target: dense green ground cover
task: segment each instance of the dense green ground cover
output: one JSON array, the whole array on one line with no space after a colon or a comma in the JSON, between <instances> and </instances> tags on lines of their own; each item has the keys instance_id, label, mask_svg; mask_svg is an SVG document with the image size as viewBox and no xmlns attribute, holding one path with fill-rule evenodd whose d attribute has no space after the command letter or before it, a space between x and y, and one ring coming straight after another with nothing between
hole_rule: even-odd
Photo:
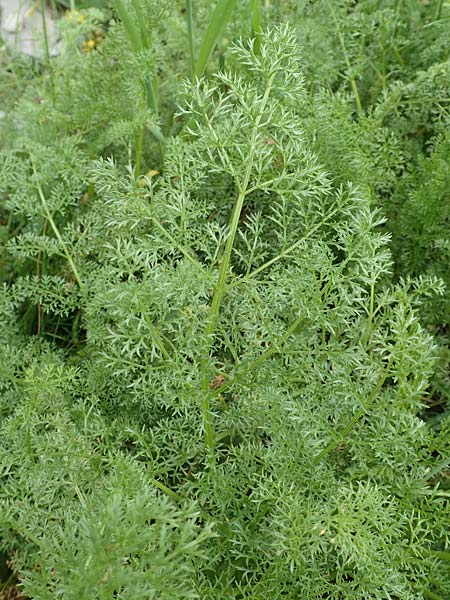
<instances>
[{"instance_id":1,"label":"dense green ground cover","mask_svg":"<svg viewBox=\"0 0 450 600\"><path fill-rule=\"evenodd\" d=\"M448 368L449 289L450 5L439 0L285 1L207 1L115 0L61 16L61 54L42 63L2 52L0 94L4 116L0 121L0 542L19 577L23 593L33 600L242 599L445 599L450 597L450 430Z\"/></svg>"}]
</instances>

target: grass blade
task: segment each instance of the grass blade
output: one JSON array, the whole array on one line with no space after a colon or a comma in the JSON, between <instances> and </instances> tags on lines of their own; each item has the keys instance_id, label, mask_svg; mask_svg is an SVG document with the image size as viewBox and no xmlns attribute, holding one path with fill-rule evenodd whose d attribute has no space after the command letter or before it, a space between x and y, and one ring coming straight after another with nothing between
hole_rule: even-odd
<instances>
[{"instance_id":1,"label":"grass blade","mask_svg":"<svg viewBox=\"0 0 450 600\"><path fill-rule=\"evenodd\" d=\"M147 37L144 25L144 17L139 3L133 0L133 4L137 19L134 19L123 0L114 0L114 6L124 27L126 35L135 54L149 49L151 45L151 40ZM158 80L155 72L153 75L144 74L143 79L144 91L147 104L157 117L158 116L159 108ZM136 148L136 173L139 177L144 130L137 135ZM165 143L165 138L159 127L154 124L149 129L161 146Z\"/></svg>"},{"instance_id":2,"label":"grass blade","mask_svg":"<svg viewBox=\"0 0 450 600\"><path fill-rule=\"evenodd\" d=\"M143 49L147 49L150 48L150 41L151 41L147 35L145 28L145 19L140 3L136 0L131 0L136 14L137 26L139 29L142 42Z\"/></svg>"},{"instance_id":3,"label":"grass blade","mask_svg":"<svg viewBox=\"0 0 450 600\"><path fill-rule=\"evenodd\" d=\"M194 79L195 69L195 62L196 64L195 55L194 32L193 16L192 5L192 0L186 0L187 25L188 29L188 35L190 58L190 64L191 78Z\"/></svg>"},{"instance_id":4,"label":"grass blade","mask_svg":"<svg viewBox=\"0 0 450 600\"><path fill-rule=\"evenodd\" d=\"M199 53L195 67L195 76L201 78L212 53L219 39L230 19L236 4L236 0L219 0L211 16Z\"/></svg>"},{"instance_id":5,"label":"grass blade","mask_svg":"<svg viewBox=\"0 0 450 600\"><path fill-rule=\"evenodd\" d=\"M254 45L255 54L258 55L260 51L261 43L261 37L262 27L260 11L260 5L259 0L250 0L251 21L252 29L252 33L255 40Z\"/></svg>"},{"instance_id":6,"label":"grass blade","mask_svg":"<svg viewBox=\"0 0 450 600\"><path fill-rule=\"evenodd\" d=\"M125 4L122 0L114 0L114 6L123 24L126 33L132 47L135 52L139 52L143 50L143 42L140 29L136 25Z\"/></svg>"}]
</instances>

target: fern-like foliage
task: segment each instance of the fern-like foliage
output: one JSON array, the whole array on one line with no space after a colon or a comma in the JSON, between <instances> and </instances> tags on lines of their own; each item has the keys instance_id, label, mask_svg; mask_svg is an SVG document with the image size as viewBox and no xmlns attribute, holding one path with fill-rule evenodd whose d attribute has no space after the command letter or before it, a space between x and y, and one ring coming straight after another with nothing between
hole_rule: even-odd
<instances>
[{"instance_id":1,"label":"fern-like foliage","mask_svg":"<svg viewBox=\"0 0 450 600\"><path fill-rule=\"evenodd\" d=\"M444 414L430 426L423 418L439 353L423 322L436 326L445 302L444 270L434 254L445 250L447 138L436 115L431 152L406 170L417 140L408 143L412 117L402 119L400 107L413 112L411 78L395 85L383 80L383 95L366 111L379 80L369 82L356 109L344 86L354 91L361 73L349 68L362 46L356 31L364 30L373 45L379 25L391 40L386 61L395 61L395 31L389 21L395 2L379 11L342 2L318 27L338 27L337 45L347 49L347 61L330 46L329 78L336 84L344 69L346 82L338 94L317 87L311 72L313 60L299 50L296 31L284 24L265 31L255 40L239 39L226 50L226 67L209 78L183 84L177 115L169 93L158 117L144 106L144 69L155 75L155 55L133 55L121 27L113 22L104 42L89 57L80 52L78 37L102 21L100 13L92 12L74 28L66 22L64 54L55 65L56 98L43 84L43 102L34 103L31 88L18 113L27 117L2 159L0 191L4 195L1 262L5 266L0 297L0 360L0 540L20 575L23 592L33 599L200 598L207 600L389 598L415 599L450 595L450 579L447 572L450 530L447 481L450 421ZM138 177L131 149L143 126L148 174ZM177 42L159 43L167 25L153 17L155 47L167 58ZM163 149L148 134L153 123L172 133ZM90 90L84 86L98 75L102 92L87 111ZM398 216L394 226L383 213L390 197ZM423 116L435 108L431 96L422 102ZM406 244L401 232L415 228L417 236ZM423 181L428 168L441 175L433 182ZM110 70L117 70L117 90L108 79ZM431 215L441 215L429 237ZM157 3L142 3L150 15Z\"/></svg>"}]
</instances>

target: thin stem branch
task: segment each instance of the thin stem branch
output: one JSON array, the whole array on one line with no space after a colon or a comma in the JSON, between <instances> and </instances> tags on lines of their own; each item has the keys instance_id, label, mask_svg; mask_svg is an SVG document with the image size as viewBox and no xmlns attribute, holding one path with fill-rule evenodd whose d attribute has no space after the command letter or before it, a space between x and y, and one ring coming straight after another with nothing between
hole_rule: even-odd
<instances>
[{"instance_id":1,"label":"thin stem branch","mask_svg":"<svg viewBox=\"0 0 450 600\"><path fill-rule=\"evenodd\" d=\"M137 135L135 153L135 176L137 180L140 176L141 170L141 165L143 146L144 136L145 126L141 127Z\"/></svg>"},{"instance_id":2,"label":"thin stem branch","mask_svg":"<svg viewBox=\"0 0 450 600\"><path fill-rule=\"evenodd\" d=\"M226 288L226 282L229 271L234 243L245 198L253 166L257 134L269 97L273 85L274 75L268 80L266 89L261 101L259 112L255 120L250 144L251 150L242 182L236 182L239 192L231 218L230 229L222 259L218 281L213 297L204 334L205 340L201 363L202 383L202 403L201 407L203 419L205 442L208 451L210 468L214 469L215 464L214 451L214 431L210 403L208 365L212 342L212 336L218 320L221 305Z\"/></svg>"},{"instance_id":3,"label":"thin stem branch","mask_svg":"<svg viewBox=\"0 0 450 600\"><path fill-rule=\"evenodd\" d=\"M228 285L228 289L230 289L255 278L259 274L277 262L289 256L292 251L293 251L313 235L312 234L325 224L340 210L336 208L328 214L326 219L324 219L319 223L313 227L311 229L308 233L285 249L279 254L251 272L247 275L236 280Z\"/></svg>"},{"instance_id":4,"label":"thin stem branch","mask_svg":"<svg viewBox=\"0 0 450 600\"><path fill-rule=\"evenodd\" d=\"M372 280L370 290L370 296L369 309L367 325L365 333L363 339L363 345L366 345L370 337L372 329L374 316L375 289L375 282Z\"/></svg>"},{"instance_id":5,"label":"thin stem branch","mask_svg":"<svg viewBox=\"0 0 450 600\"><path fill-rule=\"evenodd\" d=\"M66 245L58 229L50 211L45 197L41 186L37 179L37 173L33 164L33 170L36 180L36 187L45 212L47 218L54 232L56 237L60 243L63 250L64 255L69 263L76 280L80 289L83 289L83 285L79 274L71 255L68 250Z\"/></svg>"},{"instance_id":6,"label":"thin stem branch","mask_svg":"<svg viewBox=\"0 0 450 600\"><path fill-rule=\"evenodd\" d=\"M338 437L319 453L313 460L314 464L318 464L322 459L338 447L338 446L346 437L357 423L367 412L375 398L381 389L389 374L393 361L393 355L392 353L388 363L384 369L380 378L361 409L356 413L344 429L339 433Z\"/></svg>"},{"instance_id":7,"label":"thin stem branch","mask_svg":"<svg viewBox=\"0 0 450 600\"><path fill-rule=\"evenodd\" d=\"M38 337L41 333L42 325L42 310L41 299L39 295L37 306L37 333ZM40 282L41 276L41 261L42 251L39 251L36 262L36 274L38 282ZM42 232L42 237L45 237L47 228L48 220L45 220L43 225Z\"/></svg>"},{"instance_id":8,"label":"thin stem branch","mask_svg":"<svg viewBox=\"0 0 450 600\"><path fill-rule=\"evenodd\" d=\"M357 110L359 116L363 115L363 110L361 101L358 89L355 78L350 74L351 70L351 65L346 46L345 42L339 23L336 17L334 8L333 8L328 1L328 7L334 21L336 28L339 41L344 57L345 62L349 73L349 78L354 97Z\"/></svg>"},{"instance_id":9,"label":"thin stem branch","mask_svg":"<svg viewBox=\"0 0 450 600\"><path fill-rule=\"evenodd\" d=\"M195 258L185 249L183 245L176 240L163 226L154 216L152 220L161 233L175 246L192 265L204 275L206 274L205 270Z\"/></svg>"}]
</instances>

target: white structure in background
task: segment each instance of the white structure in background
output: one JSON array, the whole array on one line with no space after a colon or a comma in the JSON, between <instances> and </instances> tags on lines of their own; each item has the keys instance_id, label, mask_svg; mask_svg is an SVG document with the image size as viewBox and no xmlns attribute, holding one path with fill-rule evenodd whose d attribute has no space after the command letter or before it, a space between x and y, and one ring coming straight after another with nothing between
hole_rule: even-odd
<instances>
[{"instance_id":1,"label":"white structure in background","mask_svg":"<svg viewBox=\"0 0 450 600\"><path fill-rule=\"evenodd\" d=\"M0 36L8 48L13 52L19 52L35 58L43 58L44 54L44 33L43 18L40 7L41 2L25 0L0 0ZM52 17L50 7L45 12L45 21L47 32L50 54L54 55L58 53L56 28Z\"/></svg>"}]
</instances>

